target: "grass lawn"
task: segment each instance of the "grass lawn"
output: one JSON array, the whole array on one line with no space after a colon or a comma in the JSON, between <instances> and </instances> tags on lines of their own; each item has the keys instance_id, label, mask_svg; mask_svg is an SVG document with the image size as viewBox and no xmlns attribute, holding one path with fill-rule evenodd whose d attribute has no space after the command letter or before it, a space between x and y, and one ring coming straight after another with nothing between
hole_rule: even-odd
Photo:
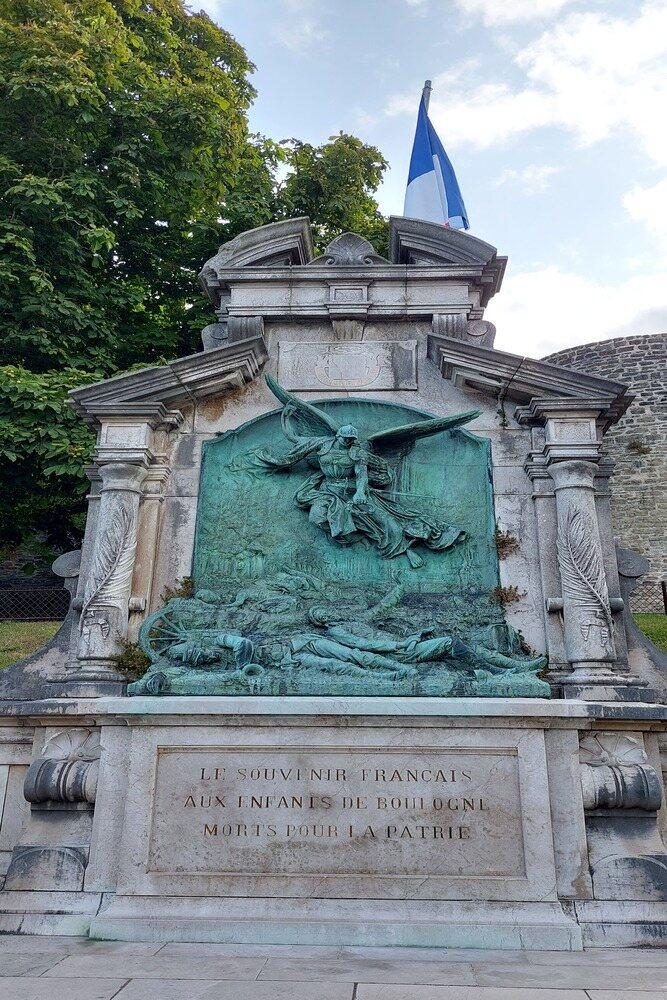
<instances>
[{"instance_id":1,"label":"grass lawn","mask_svg":"<svg viewBox=\"0 0 667 1000\"><path fill-rule=\"evenodd\" d=\"M641 630L654 644L667 653L667 615L659 613L639 613L634 615L635 620Z\"/></svg>"},{"instance_id":2,"label":"grass lawn","mask_svg":"<svg viewBox=\"0 0 667 1000\"><path fill-rule=\"evenodd\" d=\"M52 637L61 625L61 621L41 621L37 622L13 621L0 621L0 669L8 666L36 651Z\"/></svg>"}]
</instances>

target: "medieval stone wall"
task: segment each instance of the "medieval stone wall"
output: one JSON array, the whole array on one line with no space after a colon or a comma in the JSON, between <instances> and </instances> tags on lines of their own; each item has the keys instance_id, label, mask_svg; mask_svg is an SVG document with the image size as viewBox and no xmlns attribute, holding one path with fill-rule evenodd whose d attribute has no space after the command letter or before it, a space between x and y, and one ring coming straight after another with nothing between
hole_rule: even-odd
<instances>
[{"instance_id":1,"label":"medieval stone wall","mask_svg":"<svg viewBox=\"0 0 667 1000\"><path fill-rule=\"evenodd\" d=\"M616 464L612 485L612 514L615 533L623 545L638 550L650 560L650 573L633 597L634 611L664 610L659 584L667 578L667 333L616 338L575 347L548 356L544 360L579 371L617 379L628 384L635 398L623 418L605 435L606 448Z\"/></svg>"}]
</instances>

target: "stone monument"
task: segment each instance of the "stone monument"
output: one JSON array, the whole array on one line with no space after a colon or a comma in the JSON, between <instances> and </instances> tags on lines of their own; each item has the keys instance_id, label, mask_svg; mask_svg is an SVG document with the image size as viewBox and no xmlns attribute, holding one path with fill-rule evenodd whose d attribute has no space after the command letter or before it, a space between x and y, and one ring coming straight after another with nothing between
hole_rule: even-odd
<instances>
[{"instance_id":1,"label":"stone monument","mask_svg":"<svg viewBox=\"0 0 667 1000\"><path fill-rule=\"evenodd\" d=\"M0 675L0 930L124 939L569 949L661 943L667 935L667 823L660 754L666 723L664 663L645 647L637 658L622 596L609 504L611 468L603 438L630 403L624 384L496 350L484 307L500 287L506 260L480 239L417 220L393 218L389 261L358 235L342 234L317 258L307 218L254 229L223 246L202 270L201 281L215 312L198 354L76 390L71 405L97 432L86 533L73 581L71 613L50 645Z\"/></svg>"}]
</instances>

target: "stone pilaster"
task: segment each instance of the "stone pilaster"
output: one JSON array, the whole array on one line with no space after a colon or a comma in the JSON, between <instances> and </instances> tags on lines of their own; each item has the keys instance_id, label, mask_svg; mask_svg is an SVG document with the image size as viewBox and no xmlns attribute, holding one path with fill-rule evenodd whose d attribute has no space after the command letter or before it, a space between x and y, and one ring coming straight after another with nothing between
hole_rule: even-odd
<instances>
[{"instance_id":1,"label":"stone pilaster","mask_svg":"<svg viewBox=\"0 0 667 1000\"><path fill-rule=\"evenodd\" d=\"M148 463L146 456L135 462L111 461L100 466L101 483L98 518L90 569L81 601L81 611L77 652L77 670L69 674L69 679L84 681L115 680L116 676L113 666L113 657L118 651L119 641L126 636L136 547L141 487L147 473Z\"/></svg>"},{"instance_id":2,"label":"stone pilaster","mask_svg":"<svg viewBox=\"0 0 667 1000\"><path fill-rule=\"evenodd\" d=\"M615 563L614 551L605 551L598 521L596 494L596 483L601 457L599 424L609 402L602 399L533 400L530 405L517 410L518 421L544 427L542 447L530 453L527 471L546 473L552 482L555 501L552 509L554 521L549 549L540 551L541 563L557 564L561 595L545 590L547 612L559 613L562 624L564 649L569 668L555 678L562 685L565 696L596 700L637 700L642 683L627 673L623 643L620 657L616 642L617 634L614 614L623 608L617 596L610 598L607 568Z\"/></svg>"},{"instance_id":3,"label":"stone pilaster","mask_svg":"<svg viewBox=\"0 0 667 1000\"><path fill-rule=\"evenodd\" d=\"M581 684L600 684L602 676L613 681L612 665L616 659L613 618L610 605L595 505L594 483L596 468L594 463L575 459L549 464L548 470L554 482L557 524L557 554L562 588L563 620L566 653L573 673L565 682Z\"/></svg>"},{"instance_id":4,"label":"stone pilaster","mask_svg":"<svg viewBox=\"0 0 667 1000\"><path fill-rule=\"evenodd\" d=\"M155 568L161 536L162 510L165 497L165 490L170 474L170 469L165 455L156 456L157 461L149 467L142 488L142 495L138 517L138 533L132 583L132 594L129 605L128 639L135 642L145 612L151 605Z\"/></svg>"}]
</instances>

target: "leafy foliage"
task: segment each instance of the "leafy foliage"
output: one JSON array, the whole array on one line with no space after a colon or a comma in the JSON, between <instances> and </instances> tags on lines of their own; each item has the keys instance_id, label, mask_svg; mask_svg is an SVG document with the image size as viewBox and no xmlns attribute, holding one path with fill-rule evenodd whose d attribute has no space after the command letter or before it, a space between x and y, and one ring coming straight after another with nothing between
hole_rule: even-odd
<instances>
[{"instance_id":1,"label":"leafy foliage","mask_svg":"<svg viewBox=\"0 0 667 1000\"><path fill-rule=\"evenodd\" d=\"M74 545L81 530L86 483L82 471L92 448L92 435L64 404L69 389L142 365L198 350L198 332L212 317L195 280L198 271L217 246L243 230L297 213L313 216L320 244L343 229L357 229L383 250L386 229L373 197L386 166L379 151L343 134L318 148L293 141L282 144L248 133L247 110L256 93L248 80L254 68L242 47L203 13L191 14L179 0L0 0L0 333L5 351L0 376L0 538L15 542L36 532L57 546Z\"/></svg>"},{"instance_id":2,"label":"leafy foliage","mask_svg":"<svg viewBox=\"0 0 667 1000\"><path fill-rule=\"evenodd\" d=\"M341 232L350 231L361 234L371 241L379 254L388 255L388 230L373 195L381 182L387 163L378 149L367 145L357 138L341 132L338 136L332 136L327 144L317 147L293 139L283 145L288 151L287 159L292 169L279 193L280 210L287 216L307 215L314 221L314 236L316 245L320 251Z\"/></svg>"},{"instance_id":3,"label":"leafy foliage","mask_svg":"<svg viewBox=\"0 0 667 1000\"><path fill-rule=\"evenodd\" d=\"M141 678L147 671L151 663L150 659L143 651L137 643L131 643L124 640L120 640L121 652L113 658L115 667L128 682L133 682Z\"/></svg>"}]
</instances>

